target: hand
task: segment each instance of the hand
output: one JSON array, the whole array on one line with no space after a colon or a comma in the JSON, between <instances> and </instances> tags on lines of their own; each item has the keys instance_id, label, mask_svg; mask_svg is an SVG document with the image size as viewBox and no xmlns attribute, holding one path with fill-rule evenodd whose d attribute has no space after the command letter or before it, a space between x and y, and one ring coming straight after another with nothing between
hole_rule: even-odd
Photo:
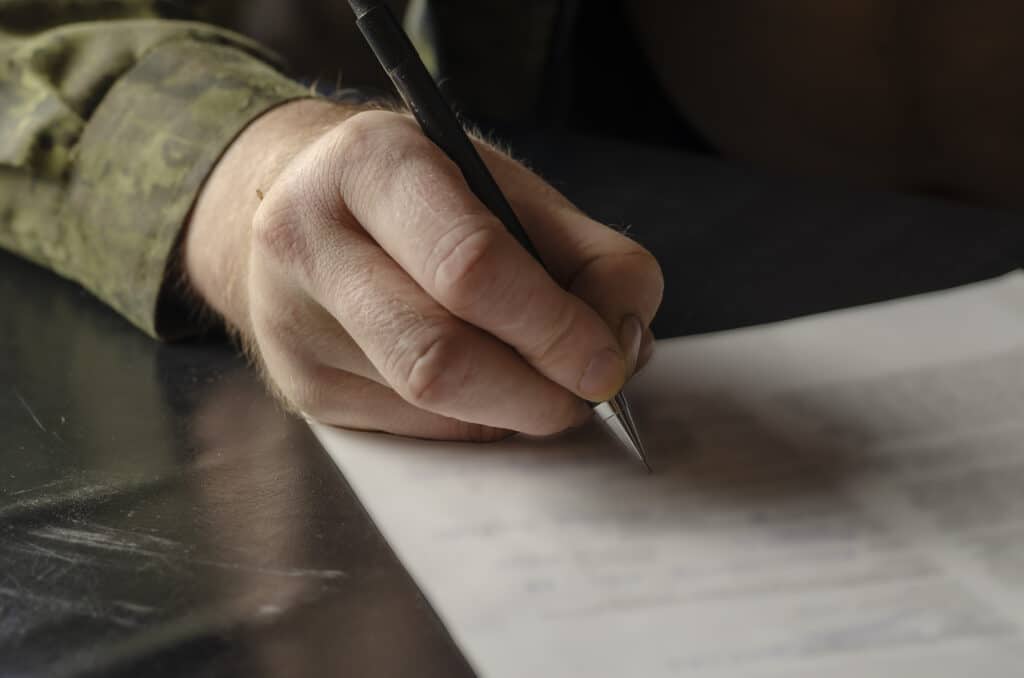
<instances>
[{"instance_id":1,"label":"hand","mask_svg":"<svg viewBox=\"0 0 1024 678\"><path fill-rule=\"evenodd\" d=\"M552 434L585 420L591 410L583 400L600 401L612 397L650 352L653 341L648 326L661 300L662 276L654 257L630 239L586 217L559 193L515 161L481 142L477 146L546 262L550 275L533 260L471 193L457 167L425 137L410 116L384 111L356 111L325 102L305 101L283 105L258 119L237 139L213 171L196 204L184 243L185 268L194 288L251 347L271 386L287 404L327 424L429 438L491 440L516 430L536 435Z\"/></svg>"}]
</instances>

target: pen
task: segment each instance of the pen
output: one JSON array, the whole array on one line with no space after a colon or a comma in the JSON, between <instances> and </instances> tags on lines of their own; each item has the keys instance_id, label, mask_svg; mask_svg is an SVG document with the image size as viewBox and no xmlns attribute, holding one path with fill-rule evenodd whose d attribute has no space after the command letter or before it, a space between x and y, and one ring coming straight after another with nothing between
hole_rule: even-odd
<instances>
[{"instance_id":1,"label":"pen","mask_svg":"<svg viewBox=\"0 0 1024 678\"><path fill-rule=\"evenodd\" d=\"M358 26L379 61L426 135L458 166L472 191L527 251L543 266L542 259L451 108L445 100L402 27L386 5L380 0L348 0L356 16ZM595 413L606 429L650 471L647 455L639 436L626 397L621 392L611 400L593 405Z\"/></svg>"}]
</instances>

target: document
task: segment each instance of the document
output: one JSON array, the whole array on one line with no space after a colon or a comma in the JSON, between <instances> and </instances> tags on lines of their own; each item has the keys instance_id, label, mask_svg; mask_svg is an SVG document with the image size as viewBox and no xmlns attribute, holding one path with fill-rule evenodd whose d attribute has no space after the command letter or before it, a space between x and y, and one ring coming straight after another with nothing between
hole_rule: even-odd
<instances>
[{"instance_id":1,"label":"document","mask_svg":"<svg viewBox=\"0 0 1024 678\"><path fill-rule=\"evenodd\" d=\"M766 326L660 342L654 360L626 391L656 472L648 476L595 427L551 439L516 438L494 445L432 443L314 426L314 430L481 677L822 677L1024 676L1024 273L954 290Z\"/></svg>"}]
</instances>

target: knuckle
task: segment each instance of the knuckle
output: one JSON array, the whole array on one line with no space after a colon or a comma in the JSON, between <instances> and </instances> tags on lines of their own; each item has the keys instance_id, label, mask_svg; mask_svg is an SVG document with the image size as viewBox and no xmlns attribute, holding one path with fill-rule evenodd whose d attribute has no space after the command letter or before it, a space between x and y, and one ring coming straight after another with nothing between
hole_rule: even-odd
<instances>
[{"instance_id":1,"label":"knuckle","mask_svg":"<svg viewBox=\"0 0 1024 678\"><path fill-rule=\"evenodd\" d=\"M415 158L421 157L429 151L430 143L417 129L414 123L406 116L385 111L362 111L349 118L339 126L338 133L333 141L332 153L344 158L348 168L373 168L382 174L393 172Z\"/></svg>"},{"instance_id":2,"label":"knuckle","mask_svg":"<svg viewBox=\"0 0 1024 678\"><path fill-rule=\"evenodd\" d=\"M331 155L345 158L346 162L357 163L363 157L373 157L375 149L380 137L380 129L375 112L360 112L345 120L338 128L327 144Z\"/></svg>"},{"instance_id":3,"label":"knuckle","mask_svg":"<svg viewBox=\"0 0 1024 678\"><path fill-rule=\"evenodd\" d=\"M468 310L476 306L493 291L493 287L500 274L499 261L503 233L478 217L473 217L471 223L453 228L447 235L440 240L427 260L427 276L432 282L433 290L440 303L457 314Z\"/></svg>"},{"instance_id":4,"label":"knuckle","mask_svg":"<svg viewBox=\"0 0 1024 678\"><path fill-rule=\"evenodd\" d=\"M371 147L376 143L380 135L381 130L387 128L389 114L384 111L361 111L351 116L341 123L338 128L337 143L339 147L352 151L361 150Z\"/></svg>"},{"instance_id":5,"label":"knuckle","mask_svg":"<svg viewBox=\"0 0 1024 678\"><path fill-rule=\"evenodd\" d=\"M660 304L664 289L664 277L658 261L649 251L630 240L629 246L623 249L602 252L589 258L568 278L567 287L571 292L580 296L587 297L587 293L606 288L611 280L618 288L625 290L642 305L639 310L648 322Z\"/></svg>"},{"instance_id":6,"label":"knuckle","mask_svg":"<svg viewBox=\"0 0 1024 678\"><path fill-rule=\"evenodd\" d=\"M371 205L392 195L398 185L407 188L423 185L437 168L445 166L445 156L430 142L407 116L383 111L365 111L352 116L339 126L337 133L326 142L322 152L331 159L323 164L337 167L337 182L346 205L354 214L364 214L370 211Z\"/></svg>"},{"instance_id":7,"label":"knuckle","mask_svg":"<svg viewBox=\"0 0 1024 678\"><path fill-rule=\"evenodd\" d=\"M439 338L427 347L412 363L405 380L407 392L411 403L425 409L435 409L443 407L450 402L454 394L451 376L457 367L458 359L452 343L444 338Z\"/></svg>"},{"instance_id":8,"label":"knuckle","mask_svg":"<svg viewBox=\"0 0 1024 678\"><path fill-rule=\"evenodd\" d=\"M434 411L449 405L465 378L465 371L462 356L464 348L458 332L451 324L442 322L423 326L410 330L397 342L388 360L388 373L396 376L392 386L407 402L422 409Z\"/></svg>"},{"instance_id":9,"label":"knuckle","mask_svg":"<svg viewBox=\"0 0 1024 678\"><path fill-rule=\"evenodd\" d=\"M308 235L302 224L301 212L288 200L279 199L271 203L265 202L254 216L252 224L252 240L259 252L275 261L288 265L297 263L308 264L310 256L308 244Z\"/></svg>"}]
</instances>

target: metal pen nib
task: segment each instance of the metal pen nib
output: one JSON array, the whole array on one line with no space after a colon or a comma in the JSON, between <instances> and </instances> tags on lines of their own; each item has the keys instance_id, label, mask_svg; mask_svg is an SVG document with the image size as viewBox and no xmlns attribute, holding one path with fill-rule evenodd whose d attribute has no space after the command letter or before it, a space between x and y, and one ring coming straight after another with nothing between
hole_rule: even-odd
<instances>
[{"instance_id":1,"label":"metal pen nib","mask_svg":"<svg viewBox=\"0 0 1024 678\"><path fill-rule=\"evenodd\" d=\"M611 400L596 404L593 408L595 413L606 429L645 466L648 472L652 472L645 449L637 431L629 406L624 394L620 392Z\"/></svg>"}]
</instances>

